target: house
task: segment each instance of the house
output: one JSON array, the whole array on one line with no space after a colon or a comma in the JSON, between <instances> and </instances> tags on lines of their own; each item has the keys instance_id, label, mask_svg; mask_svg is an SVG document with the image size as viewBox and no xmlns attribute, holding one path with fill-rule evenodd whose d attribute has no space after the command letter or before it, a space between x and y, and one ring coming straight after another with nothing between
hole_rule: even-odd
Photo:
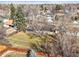
<instances>
[{"instance_id":1,"label":"house","mask_svg":"<svg viewBox=\"0 0 79 59\"><path fill-rule=\"evenodd\" d=\"M6 23L7 25L12 26L13 24L13 20L8 20Z\"/></svg>"},{"instance_id":2,"label":"house","mask_svg":"<svg viewBox=\"0 0 79 59\"><path fill-rule=\"evenodd\" d=\"M37 52L36 55L38 57L45 57L47 55L45 53L41 52Z\"/></svg>"},{"instance_id":3,"label":"house","mask_svg":"<svg viewBox=\"0 0 79 59\"><path fill-rule=\"evenodd\" d=\"M1 7L0 5L0 15L3 16L9 15L9 8L5 7Z\"/></svg>"},{"instance_id":4,"label":"house","mask_svg":"<svg viewBox=\"0 0 79 59\"><path fill-rule=\"evenodd\" d=\"M78 22L77 21L73 21L74 24L78 24Z\"/></svg>"},{"instance_id":5,"label":"house","mask_svg":"<svg viewBox=\"0 0 79 59\"><path fill-rule=\"evenodd\" d=\"M56 11L55 15L54 15L56 20L61 20L62 22L62 18L63 19L65 14L64 11L65 10L60 10Z\"/></svg>"},{"instance_id":6,"label":"house","mask_svg":"<svg viewBox=\"0 0 79 59\"><path fill-rule=\"evenodd\" d=\"M0 52L3 50L7 49L7 47L3 45L0 45Z\"/></svg>"},{"instance_id":7,"label":"house","mask_svg":"<svg viewBox=\"0 0 79 59\"><path fill-rule=\"evenodd\" d=\"M3 26L6 30L5 29L5 34L8 35L15 33L17 30L16 30L14 26L13 28L13 20L5 19L3 21Z\"/></svg>"},{"instance_id":8,"label":"house","mask_svg":"<svg viewBox=\"0 0 79 59\"><path fill-rule=\"evenodd\" d=\"M52 23L53 21L51 15L47 15L47 19L49 23Z\"/></svg>"},{"instance_id":9,"label":"house","mask_svg":"<svg viewBox=\"0 0 79 59\"><path fill-rule=\"evenodd\" d=\"M17 58L19 55L23 57L23 56L27 56L25 55L27 54L29 49L19 48L10 47L4 46L0 46L1 49L2 47L3 49L2 50L0 49L1 51L0 52L0 56L3 57L8 57L10 55L11 56L16 54Z\"/></svg>"},{"instance_id":10,"label":"house","mask_svg":"<svg viewBox=\"0 0 79 59\"><path fill-rule=\"evenodd\" d=\"M7 28L6 33L5 31L6 35L10 35L17 32L17 30L12 27L8 27L10 28Z\"/></svg>"},{"instance_id":11,"label":"house","mask_svg":"<svg viewBox=\"0 0 79 59\"><path fill-rule=\"evenodd\" d=\"M58 10L57 12L56 10L56 15L60 16L64 16L65 14L64 15L64 10Z\"/></svg>"},{"instance_id":12,"label":"house","mask_svg":"<svg viewBox=\"0 0 79 59\"><path fill-rule=\"evenodd\" d=\"M8 28L11 26L13 26L13 20L5 19L3 21L4 26L3 24L3 27Z\"/></svg>"}]
</instances>

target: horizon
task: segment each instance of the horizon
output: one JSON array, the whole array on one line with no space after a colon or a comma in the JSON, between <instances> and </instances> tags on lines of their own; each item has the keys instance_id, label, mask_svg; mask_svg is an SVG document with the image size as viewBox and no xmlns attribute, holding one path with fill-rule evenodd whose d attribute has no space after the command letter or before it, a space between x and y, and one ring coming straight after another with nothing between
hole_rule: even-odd
<instances>
[{"instance_id":1,"label":"horizon","mask_svg":"<svg viewBox=\"0 0 79 59\"><path fill-rule=\"evenodd\" d=\"M0 1L0 4L12 4L10 3L15 4L79 4L79 1L49 1L51 0L47 1L11 1L13 0L9 1L5 0L7 1L2 0L4 1Z\"/></svg>"}]
</instances>

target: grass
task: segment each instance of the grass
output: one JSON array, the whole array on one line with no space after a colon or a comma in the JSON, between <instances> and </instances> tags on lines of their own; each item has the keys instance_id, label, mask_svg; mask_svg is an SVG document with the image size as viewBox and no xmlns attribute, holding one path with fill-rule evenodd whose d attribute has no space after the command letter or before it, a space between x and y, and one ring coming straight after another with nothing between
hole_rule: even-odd
<instances>
[{"instance_id":1,"label":"grass","mask_svg":"<svg viewBox=\"0 0 79 59\"><path fill-rule=\"evenodd\" d=\"M44 44L48 42L48 41L52 41L54 38L49 37L51 36L42 36L40 37L35 35L22 32L18 32L20 33L17 33L13 35L8 37L9 40L13 47L22 48L30 48L31 47L35 49L35 51L38 51L36 52L40 51L44 52L49 51L41 47L42 46L46 45ZM15 56L17 55L13 55L11 56ZM46 42L46 41L47 41L47 42Z\"/></svg>"},{"instance_id":2,"label":"grass","mask_svg":"<svg viewBox=\"0 0 79 59\"><path fill-rule=\"evenodd\" d=\"M28 48L32 45L30 44L34 44L37 45L42 43L41 38L34 35L29 34L22 32L18 32L20 33L17 33L13 35L8 37L10 42L13 46L14 47L27 48Z\"/></svg>"}]
</instances>

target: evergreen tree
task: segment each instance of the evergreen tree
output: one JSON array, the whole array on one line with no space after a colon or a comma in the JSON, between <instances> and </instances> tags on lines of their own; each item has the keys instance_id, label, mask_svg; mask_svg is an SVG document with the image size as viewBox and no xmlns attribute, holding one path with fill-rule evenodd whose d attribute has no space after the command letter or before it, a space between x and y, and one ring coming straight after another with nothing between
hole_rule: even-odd
<instances>
[{"instance_id":1,"label":"evergreen tree","mask_svg":"<svg viewBox=\"0 0 79 59\"><path fill-rule=\"evenodd\" d=\"M43 5L40 5L40 7L41 9L39 10L43 10L44 9Z\"/></svg>"},{"instance_id":2,"label":"evergreen tree","mask_svg":"<svg viewBox=\"0 0 79 59\"><path fill-rule=\"evenodd\" d=\"M16 15L16 19L15 24L17 28L18 31L24 31L25 33L26 29L26 21L24 17L24 15L22 11L21 7L18 6L17 8Z\"/></svg>"},{"instance_id":3,"label":"evergreen tree","mask_svg":"<svg viewBox=\"0 0 79 59\"><path fill-rule=\"evenodd\" d=\"M14 21L15 15L15 8L12 3L10 6L10 19L13 19Z\"/></svg>"},{"instance_id":4,"label":"evergreen tree","mask_svg":"<svg viewBox=\"0 0 79 59\"><path fill-rule=\"evenodd\" d=\"M58 10L60 10L64 8L62 7L64 6L60 5L57 4L55 9Z\"/></svg>"}]
</instances>

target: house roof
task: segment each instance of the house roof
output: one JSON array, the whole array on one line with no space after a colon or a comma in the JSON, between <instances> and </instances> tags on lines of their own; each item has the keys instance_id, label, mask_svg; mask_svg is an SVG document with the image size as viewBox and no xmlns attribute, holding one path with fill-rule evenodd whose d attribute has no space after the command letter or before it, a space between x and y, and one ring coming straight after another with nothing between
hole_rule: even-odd
<instances>
[{"instance_id":1,"label":"house roof","mask_svg":"<svg viewBox=\"0 0 79 59\"><path fill-rule=\"evenodd\" d=\"M68 29L72 32L79 32L79 28L73 27L72 27Z\"/></svg>"},{"instance_id":2,"label":"house roof","mask_svg":"<svg viewBox=\"0 0 79 59\"><path fill-rule=\"evenodd\" d=\"M0 48L3 47L1 48L5 48L0 51L0 55L1 57L6 56L6 55L15 53L18 54L27 54L28 50L29 49L19 48L13 48L15 47L11 48L13 47L1 46Z\"/></svg>"},{"instance_id":3,"label":"house roof","mask_svg":"<svg viewBox=\"0 0 79 59\"><path fill-rule=\"evenodd\" d=\"M58 13L55 15L63 16L65 14L63 13Z\"/></svg>"},{"instance_id":4,"label":"house roof","mask_svg":"<svg viewBox=\"0 0 79 59\"><path fill-rule=\"evenodd\" d=\"M3 45L0 45L0 53L3 49L4 51L7 47Z\"/></svg>"},{"instance_id":5,"label":"house roof","mask_svg":"<svg viewBox=\"0 0 79 59\"><path fill-rule=\"evenodd\" d=\"M6 30L6 34L9 35L15 33L16 31L14 28L10 27Z\"/></svg>"},{"instance_id":6,"label":"house roof","mask_svg":"<svg viewBox=\"0 0 79 59\"><path fill-rule=\"evenodd\" d=\"M13 20L9 20L5 23L8 25L13 25Z\"/></svg>"}]
</instances>

